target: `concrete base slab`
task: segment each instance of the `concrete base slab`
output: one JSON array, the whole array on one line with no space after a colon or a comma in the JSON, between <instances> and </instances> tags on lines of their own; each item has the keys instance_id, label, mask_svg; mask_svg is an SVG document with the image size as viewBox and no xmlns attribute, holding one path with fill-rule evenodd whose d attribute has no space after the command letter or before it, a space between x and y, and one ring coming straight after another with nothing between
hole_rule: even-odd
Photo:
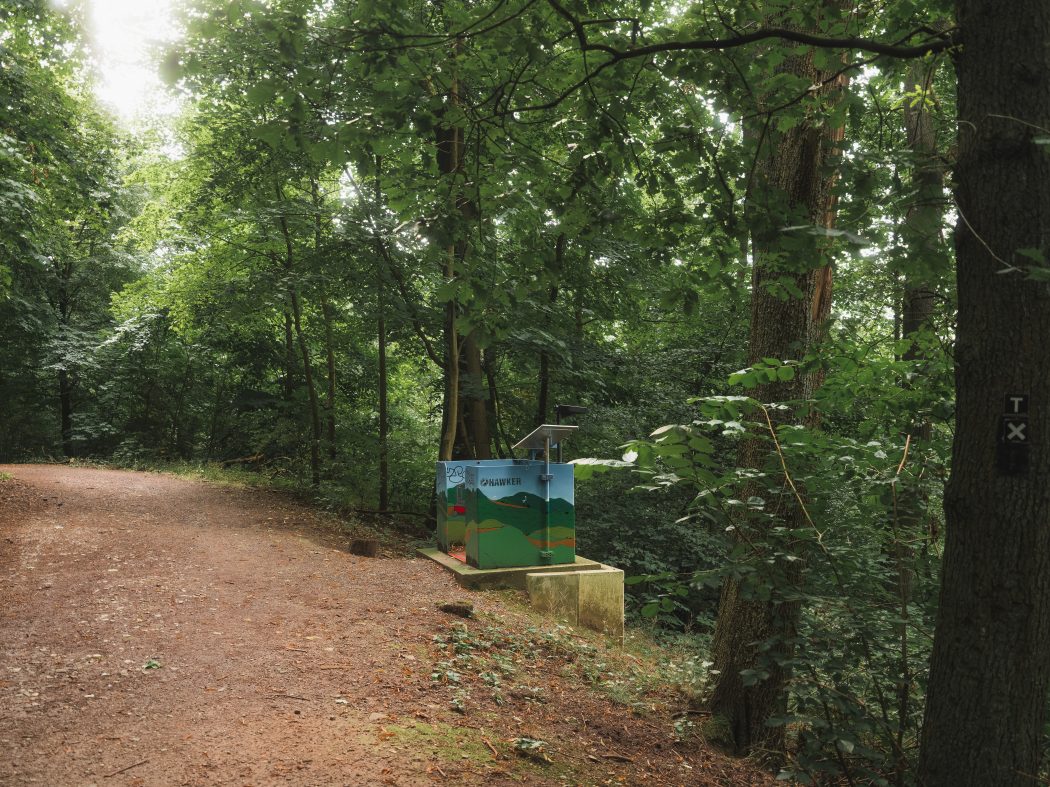
<instances>
[{"instance_id":1,"label":"concrete base slab","mask_svg":"<svg viewBox=\"0 0 1050 787\"><path fill-rule=\"evenodd\" d=\"M421 555L435 561L451 572L462 587L474 589L512 588L526 591L534 608L566 623L598 631L622 643L624 632L624 574L622 570L580 557L573 564L492 569L476 569L434 548L423 548L416 551Z\"/></svg>"},{"instance_id":2,"label":"concrete base slab","mask_svg":"<svg viewBox=\"0 0 1050 787\"><path fill-rule=\"evenodd\" d=\"M507 588L526 590L525 574L538 572L549 573L572 572L600 568L602 564L576 556L576 563L547 566L538 566L484 569L478 569L452 557L435 548L419 548L417 553L438 563L454 574L457 583L468 589L484 589Z\"/></svg>"}]
</instances>

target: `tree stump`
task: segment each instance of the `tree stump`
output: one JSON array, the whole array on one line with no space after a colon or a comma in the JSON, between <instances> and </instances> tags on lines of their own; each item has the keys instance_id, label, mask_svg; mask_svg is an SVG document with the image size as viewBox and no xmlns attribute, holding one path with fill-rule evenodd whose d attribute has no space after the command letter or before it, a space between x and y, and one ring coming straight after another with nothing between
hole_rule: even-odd
<instances>
[{"instance_id":1,"label":"tree stump","mask_svg":"<svg viewBox=\"0 0 1050 787\"><path fill-rule=\"evenodd\" d=\"M367 557L378 557L379 541L376 539L352 539L350 549L351 554Z\"/></svg>"}]
</instances>

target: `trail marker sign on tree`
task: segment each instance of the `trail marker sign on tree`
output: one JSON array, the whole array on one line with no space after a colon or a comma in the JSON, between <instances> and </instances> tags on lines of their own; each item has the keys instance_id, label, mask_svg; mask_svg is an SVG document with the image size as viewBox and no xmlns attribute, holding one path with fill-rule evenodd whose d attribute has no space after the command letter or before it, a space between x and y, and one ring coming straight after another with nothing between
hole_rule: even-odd
<instances>
[{"instance_id":1,"label":"trail marker sign on tree","mask_svg":"<svg viewBox=\"0 0 1050 787\"><path fill-rule=\"evenodd\" d=\"M1031 438L1028 419L1029 405L1029 396L1025 394L1006 394L1004 405L1005 413L1001 419L997 457L997 465L1000 472L1005 475L1021 476L1027 474L1029 442Z\"/></svg>"}]
</instances>

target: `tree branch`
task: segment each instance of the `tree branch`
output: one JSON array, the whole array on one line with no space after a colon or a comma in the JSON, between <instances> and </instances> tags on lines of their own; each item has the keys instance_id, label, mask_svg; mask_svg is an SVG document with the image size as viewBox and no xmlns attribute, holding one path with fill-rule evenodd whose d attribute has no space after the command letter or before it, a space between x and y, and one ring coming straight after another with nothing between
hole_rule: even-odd
<instances>
[{"instance_id":1,"label":"tree branch","mask_svg":"<svg viewBox=\"0 0 1050 787\"><path fill-rule=\"evenodd\" d=\"M956 43L954 29L936 33L928 28L921 28L908 35L905 40L918 33L932 34L933 38L920 44L908 46L886 43L859 37L827 37L793 29L774 27L762 27L752 32L721 39L699 39L680 41L670 41L622 50L603 44L596 44L589 41L585 28L585 23L575 17L556 0L547 0L548 4L573 27L582 51L602 51L611 56L612 62L675 51L714 50L722 51L769 39L779 39L820 48L861 50L884 56L906 59L921 57L946 50Z\"/></svg>"}]
</instances>

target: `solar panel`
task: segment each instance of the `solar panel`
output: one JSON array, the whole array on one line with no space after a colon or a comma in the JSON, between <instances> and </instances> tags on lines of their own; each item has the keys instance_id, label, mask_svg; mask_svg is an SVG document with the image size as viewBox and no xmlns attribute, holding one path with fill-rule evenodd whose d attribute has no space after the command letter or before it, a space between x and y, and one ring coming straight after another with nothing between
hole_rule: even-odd
<instances>
[{"instance_id":1,"label":"solar panel","mask_svg":"<svg viewBox=\"0 0 1050 787\"><path fill-rule=\"evenodd\" d=\"M537 450L545 449L547 442L556 443L568 436L578 429L578 426L544 424L533 430L530 434L513 446L514 449Z\"/></svg>"}]
</instances>

